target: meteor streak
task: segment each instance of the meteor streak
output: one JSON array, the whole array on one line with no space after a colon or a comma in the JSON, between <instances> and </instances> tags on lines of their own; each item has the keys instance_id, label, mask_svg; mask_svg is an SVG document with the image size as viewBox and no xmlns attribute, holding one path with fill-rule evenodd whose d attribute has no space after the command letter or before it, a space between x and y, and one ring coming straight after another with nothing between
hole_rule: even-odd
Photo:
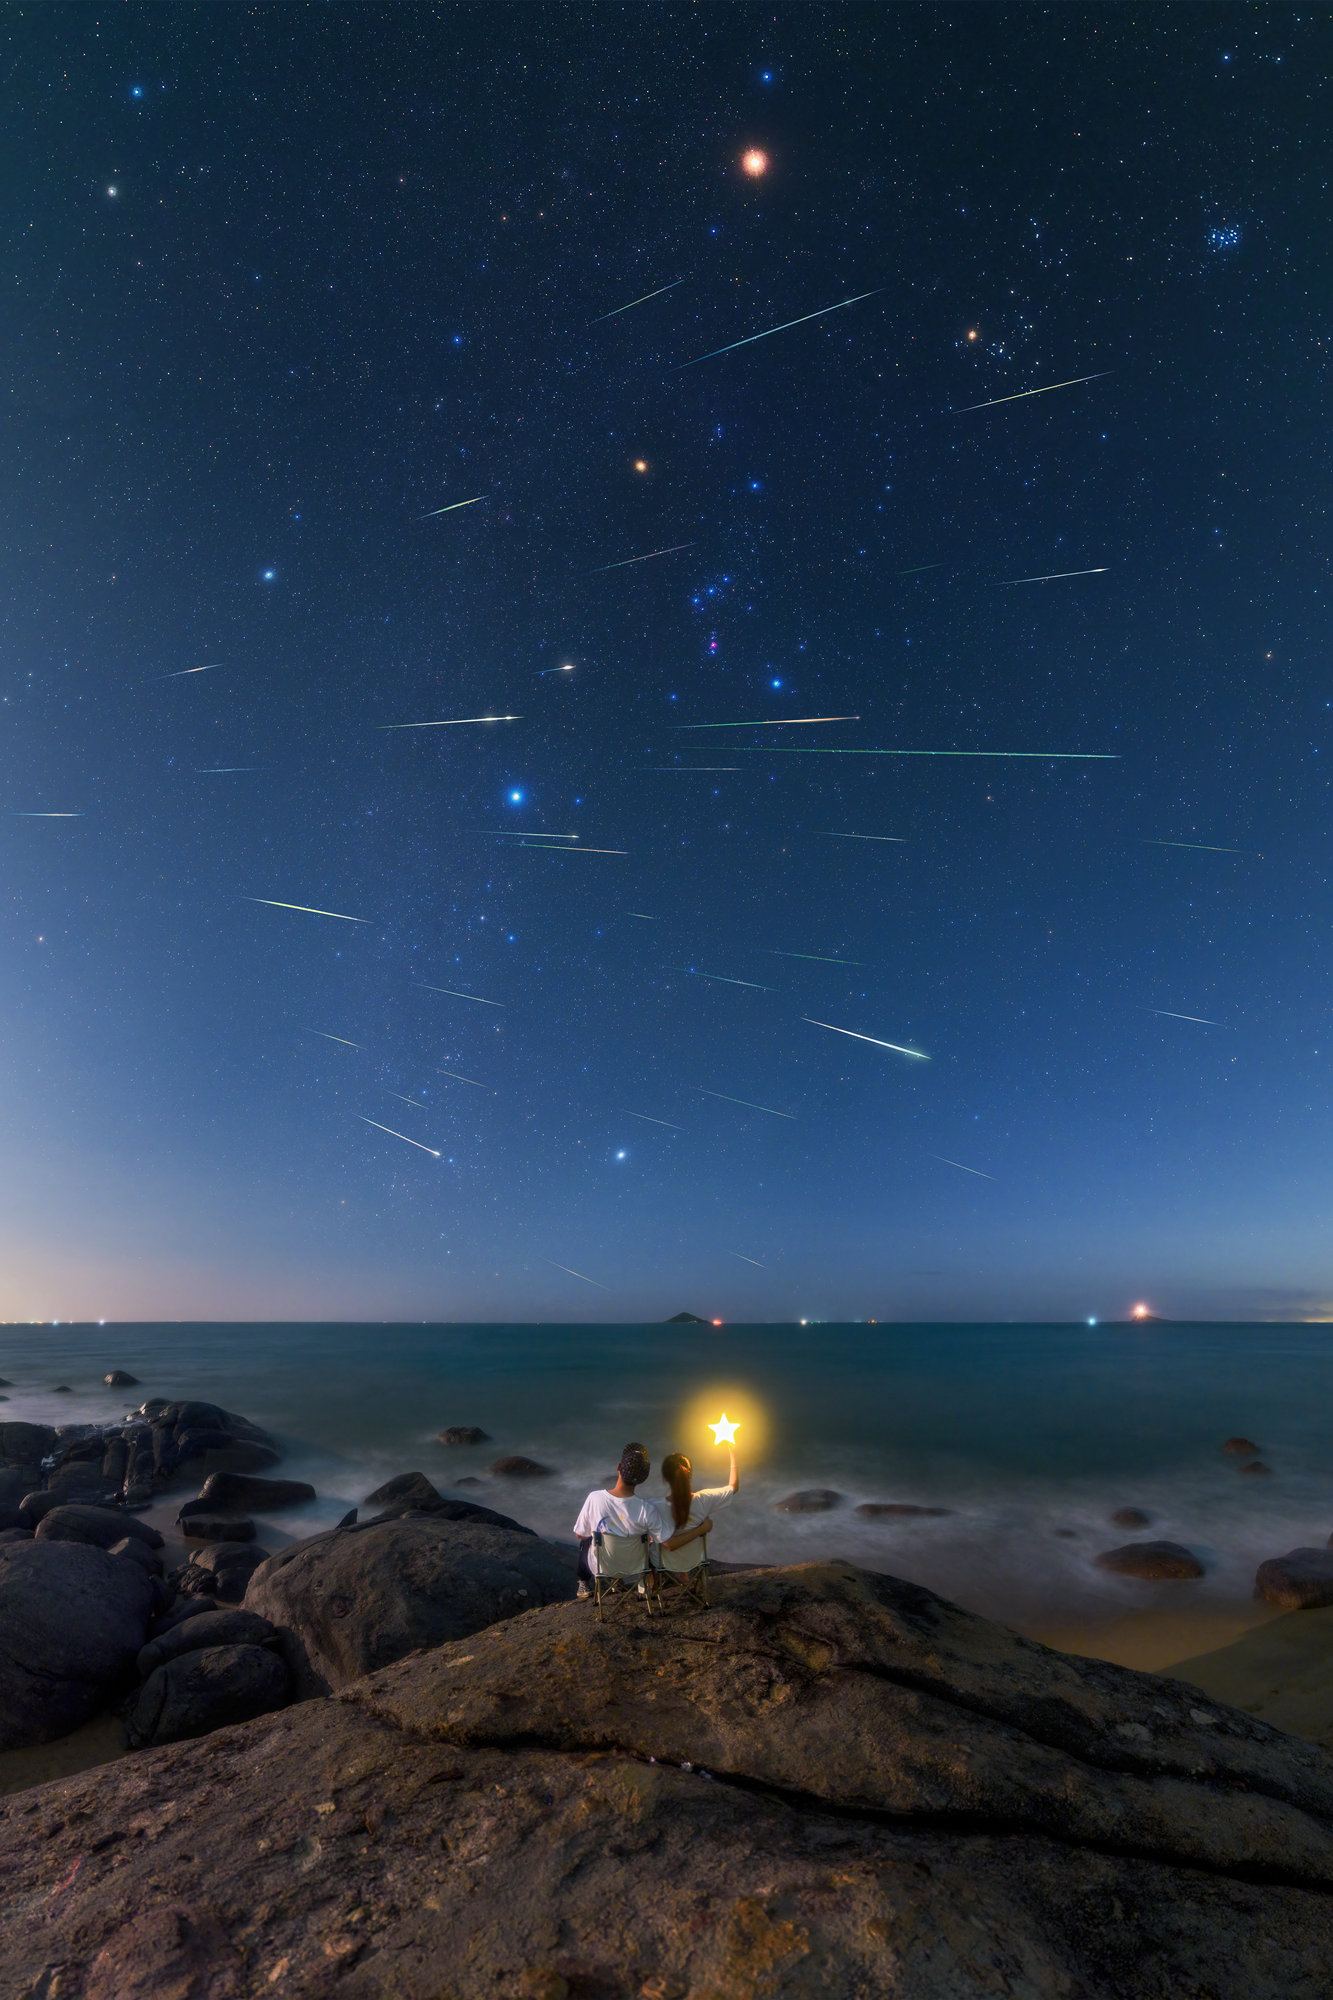
<instances>
[{"instance_id":1,"label":"meteor streak","mask_svg":"<svg viewBox=\"0 0 1333 2000\"><path fill-rule=\"evenodd\" d=\"M609 318L617 315L666 292L681 284L685 280L676 280L668 284L608 312L598 316L588 322L587 325L598 324Z\"/></svg>"},{"instance_id":2,"label":"meteor streak","mask_svg":"<svg viewBox=\"0 0 1333 2000\"><path fill-rule=\"evenodd\" d=\"M771 1107L767 1107L747 1100L742 1100L698 1086L702 1094L753 1109L794 1122L796 1115L784 1113Z\"/></svg>"},{"instance_id":3,"label":"meteor streak","mask_svg":"<svg viewBox=\"0 0 1333 2000\"><path fill-rule=\"evenodd\" d=\"M1152 844L1170 848L1177 848L1231 854L1246 854L1248 850L1240 850L1228 847L1212 846L1199 843L1190 843L1175 841L1157 840L1142 836L1142 844Z\"/></svg>"},{"instance_id":4,"label":"meteor streak","mask_svg":"<svg viewBox=\"0 0 1333 2000\"><path fill-rule=\"evenodd\" d=\"M896 844L908 844L904 837L884 836L872 836L854 832L823 831L820 837L848 838Z\"/></svg>"},{"instance_id":5,"label":"meteor streak","mask_svg":"<svg viewBox=\"0 0 1333 2000\"><path fill-rule=\"evenodd\" d=\"M681 774L715 774L727 772L738 772L745 767L691 767L669 766L667 767L640 767L647 772Z\"/></svg>"},{"instance_id":6,"label":"meteor streak","mask_svg":"<svg viewBox=\"0 0 1333 2000\"><path fill-rule=\"evenodd\" d=\"M339 1037L325 1032L305 1027L302 1031L311 1033L334 1042L359 1050L363 1047L345 1038Z\"/></svg>"},{"instance_id":7,"label":"meteor streak","mask_svg":"<svg viewBox=\"0 0 1333 2000\"><path fill-rule=\"evenodd\" d=\"M541 1259L553 1267L562 1271L600 1289L610 1290L610 1288L601 1283L575 1271L570 1267L566 1267L546 1258Z\"/></svg>"},{"instance_id":8,"label":"meteor streak","mask_svg":"<svg viewBox=\"0 0 1333 2000\"><path fill-rule=\"evenodd\" d=\"M586 572L577 573L578 578L606 572L605 571L642 562L695 546L694 541L685 544L675 545L630 558L622 559Z\"/></svg>"},{"instance_id":9,"label":"meteor streak","mask_svg":"<svg viewBox=\"0 0 1333 2000\"><path fill-rule=\"evenodd\" d=\"M482 1004L503 1008L507 1003L498 1003L474 994L467 993L452 989L444 989L421 982L410 982L421 989L449 995L451 997L459 997Z\"/></svg>"},{"instance_id":10,"label":"meteor streak","mask_svg":"<svg viewBox=\"0 0 1333 2000\"><path fill-rule=\"evenodd\" d=\"M221 663L211 663L190 669L178 670L168 674L156 677L159 680L170 678L182 677L207 671L217 670Z\"/></svg>"},{"instance_id":11,"label":"meteor streak","mask_svg":"<svg viewBox=\"0 0 1333 2000\"><path fill-rule=\"evenodd\" d=\"M84 817L83 811L29 811L17 809L13 809L9 816L63 818Z\"/></svg>"},{"instance_id":12,"label":"meteor streak","mask_svg":"<svg viewBox=\"0 0 1333 2000\"><path fill-rule=\"evenodd\" d=\"M429 1108L428 1106L419 1101L394 1091L386 1092L400 1101L407 1103L415 1108Z\"/></svg>"},{"instance_id":13,"label":"meteor streak","mask_svg":"<svg viewBox=\"0 0 1333 2000\"><path fill-rule=\"evenodd\" d=\"M864 962L843 960L839 958L820 955L799 953L781 950L776 948L761 948L768 955L777 955L795 959L819 962L842 964L860 967Z\"/></svg>"},{"instance_id":14,"label":"meteor streak","mask_svg":"<svg viewBox=\"0 0 1333 2000\"><path fill-rule=\"evenodd\" d=\"M906 1046L892 1044L882 1040L815 1020L811 1017L800 1017L813 1025L818 1025L830 1031L835 1032L882 1047L918 1060L931 1060L925 1053Z\"/></svg>"},{"instance_id":15,"label":"meteor streak","mask_svg":"<svg viewBox=\"0 0 1333 2000\"><path fill-rule=\"evenodd\" d=\"M860 295L854 295L835 304L765 330L707 353L678 366L670 372L678 372L705 360L747 345L798 325L850 306L872 296L876 296L886 288L881 287Z\"/></svg>"},{"instance_id":16,"label":"meteor streak","mask_svg":"<svg viewBox=\"0 0 1333 2000\"><path fill-rule=\"evenodd\" d=\"M379 725L378 728L383 731L449 726L462 726L476 724L506 722L525 718L518 715L490 715L473 718L454 718L441 720L392 725Z\"/></svg>"},{"instance_id":17,"label":"meteor streak","mask_svg":"<svg viewBox=\"0 0 1333 2000\"><path fill-rule=\"evenodd\" d=\"M361 1114L353 1114L363 1122L425 1152L436 1158L440 1158L440 1152L383 1125L376 1121Z\"/></svg>"},{"instance_id":18,"label":"meteor streak","mask_svg":"<svg viewBox=\"0 0 1333 2000\"><path fill-rule=\"evenodd\" d=\"M646 1122L650 1122L674 1130L683 1130L684 1128L671 1122L652 1117L647 1114L642 1114L628 1110L624 1114L633 1116Z\"/></svg>"},{"instance_id":19,"label":"meteor streak","mask_svg":"<svg viewBox=\"0 0 1333 2000\"><path fill-rule=\"evenodd\" d=\"M1120 753L1079 753L949 750L867 749L775 746L770 749L742 746L744 752L756 755L876 755L910 757L946 757L1002 759L1036 759L1046 761L1120 761Z\"/></svg>"},{"instance_id":20,"label":"meteor streak","mask_svg":"<svg viewBox=\"0 0 1333 2000\"><path fill-rule=\"evenodd\" d=\"M568 854L576 852L582 854L596 854L627 855L629 851L592 848L580 845L576 847L558 846L551 842L529 836L518 840L517 845L560 854Z\"/></svg>"},{"instance_id":21,"label":"meteor streak","mask_svg":"<svg viewBox=\"0 0 1333 2000\"><path fill-rule=\"evenodd\" d=\"M477 503L488 495L483 494L436 509L417 517L412 517L418 521L435 517Z\"/></svg>"},{"instance_id":22,"label":"meteor streak","mask_svg":"<svg viewBox=\"0 0 1333 2000\"><path fill-rule=\"evenodd\" d=\"M976 1176L989 1179L993 1181L996 1177L984 1173L980 1170L973 1169L943 1156L928 1154L929 1157L950 1165L960 1170Z\"/></svg>"},{"instance_id":23,"label":"meteor streak","mask_svg":"<svg viewBox=\"0 0 1333 2000\"><path fill-rule=\"evenodd\" d=\"M467 1078L461 1074L442 1069L439 1069L435 1072L486 1090L488 1087L476 1080Z\"/></svg>"},{"instance_id":24,"label":"meteor streak","mask_svg":"<svg viewBox=\"0 0 1333 2000\"><path fill-rule=\"evenodd\" d=\"M1203 1017L1196 1017L1157 1008L1149 1009L1155 1014L1205 1025L1223 1025Z\"/></svg>"},{"instance_id":25,"label":"meteor streak","mask_svg":"<svg viewBox=\"0 0 1333 2000\"><path fill-rule=\"evenodd\" d=\"M264 767L196 767L196 774L205 775L211 775L232 774L257 771Z\"/></svg>"},{"instance_id":26,"label":"meteor streak","mask_svg":"<svg viewBox=\"0 0 1333 2000\"><path fill-rule=\"evenodd\" d=\"M768 1267L749 1257L743 1254L732 1251L729 1254L758 1268L765 1269Z\"/></svg>"},{"instance_id":27,"label":"meteor streak","mask_svg":"<svg viewBox=\"0 0 1333 2000\"><path fill-rule=\"evenodd\" d=\"M247 896L242 898L265 906L281 908L298 912L318 915L366 925L372 921L307 906L300 906L281 901Z\"/></svg>"},{"instance_id":28,"label":"meteor streak","mask_svg":"<svg viewBox=\"0 0 1333 2000\"><path fill-rule=\"evenodd\" d=\"M1109 566L1101 566L1070 572L1050 573L1042 575L999 581L998 587L1012 587L1023 584L1094 574L1107 573Z\"/></svg>"},{"instance_id":29,"label":"meteor streak","mask_svg":"<svg viewBox=\"0 0 1333 2000\"><path fill-rule=\"evenodd\" d=\"M808 725L820 723L833 723L849 720L860 720L859 716L846 715L833 717L793 718L768 719L751 722L747 721L707 723L672 726L680 730L690 730Z\"/></svg>"},{"instance_id":30,"label":"meteor streak","mask_svg":"<svg viewBox=\"0 0 1333 2000\"><path fill-rule=\"evenodd\" d=\"M1103 377L1114 371L1107 370L1041 387L984 402L971 406L965 406L955 411L947 411L943 414L963 414L1009 402L1054 391L1068 386L1072 386Z\"/></svg>"},{"instance_id":31,"label":"meteor streak","mask_svg":"<svg viewBox=\"0 0 1333 2000\"><path fill-rule=\"evenodd\" d=\"M712 975L690 968L668 965L663 968L694 976L701 977L708 981L726 983L755 990L770 991L775 990L765 986L720 975Z\"/></svg>"}]
</instances>

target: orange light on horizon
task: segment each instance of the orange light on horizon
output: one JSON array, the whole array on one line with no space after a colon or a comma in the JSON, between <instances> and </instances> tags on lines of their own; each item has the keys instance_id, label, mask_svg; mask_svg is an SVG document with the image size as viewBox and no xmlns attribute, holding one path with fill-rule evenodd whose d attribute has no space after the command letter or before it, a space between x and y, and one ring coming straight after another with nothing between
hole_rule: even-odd
<instances>
[{"instance_id":1,"label":"orange light on horizon","mask_svg":"<svg viewBox=\"0 0 1333 2000\"><path fill-rule=\"evenodd\" d=\"M759 148L751 148L743 154L741 164L744 172L749 176L756 179L761 177L768 171L769 161L767 153Z\"/></svg>"},{"instance_id":2,"label":"orange light on horizon","mask_svg":"<svg viewBox=\"0 0 1333 2000\"><path fill-rule=\"evenodd\" d=\"M724 1323L722 1319L716 1318L711 1322L714 1327L721 1327Z\"/></svg>"},{"instance_id":3,"label":"orange light on horizon","mask_svg":"<svg viewBox=\"0 0 1333 2000\"><path fill-rule=\"evenodd\" d=\"M1140 1302L1134 1305L1131 1312L1131 1319L1142 1320L1151 1317L1151 1309L1146 1303Z\"/></svg>"}]
</instances>

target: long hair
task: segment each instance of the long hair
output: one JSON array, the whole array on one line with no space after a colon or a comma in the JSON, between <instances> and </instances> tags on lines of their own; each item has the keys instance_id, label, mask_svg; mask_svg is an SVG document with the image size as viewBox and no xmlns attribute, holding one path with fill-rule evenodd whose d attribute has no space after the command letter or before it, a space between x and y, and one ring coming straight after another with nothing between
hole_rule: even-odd
<instances>
[{"instance_id":1,"label":"long hair","mask_svg":"<svg viewBox=\"0 0 1333 2000\"><path fill-rule=\"evenodd\" d=\"M676 1529L681 1530L687 1525L690 1515L692 1502L690 1461L683 1453L671 1453L662 1460L662 1472L667 1481L671 1506Z\"/></svg>"}]
</instances>

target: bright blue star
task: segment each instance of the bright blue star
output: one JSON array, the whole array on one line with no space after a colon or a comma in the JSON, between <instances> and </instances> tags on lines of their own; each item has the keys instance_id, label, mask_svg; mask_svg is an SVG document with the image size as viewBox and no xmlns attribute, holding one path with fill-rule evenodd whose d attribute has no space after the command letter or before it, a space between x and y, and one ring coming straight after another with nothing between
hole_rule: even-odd
<instances>
[{"instance_id":1,"label":"bright blue star","mask_svg":"<svg viewBox=\"0 0 1333 2000\"><path fill-rule=\"evenodd\" d=\"M616 1154L615 1158L619 1161L622 1161L628 1156L624 1150L620 1150Z\"/></svg>"},{"instance_id":2,"label":"bright blue star","mask_svg":"<svg viewBox=\"0 0 1333 2000\"><path fill-rule=\"evenodd\" d=\"M130 94L133 98L141 98L143 94L142 86L136 85L131 87Z\"/></svg>"},{"instance_id":3,"label":"bright blue star","mask_svg":"<svg viewBox=\"0 0 1333 2000\"><path fill-rule=\"evenodd\" d=\"M771 687L776 690L782 688L782 681L778 678L774 678L771 682Z\"/></svg>"},{"instance_id":4,"label":"bright blue star","mask_svg":"<svg viewBox=\"0 0 1333 2000\"><path fill-rule=\"evenodd\" d=\"M266 582L271 582L275 580L276 576L276 569L265 569L262 574L262 580Z\"/></svg>"},{"instance_id":5,"label":"bright blue star","mask_svg":"<svg viewBox=\"0 0 1333 2000\"><path fill-rule=\"evenodd\" d=\"M518 805L524 802L524 794L522 790L516 788L510 791L508 795L508 801L513 805Z\"/></svg>"}]
</instances>

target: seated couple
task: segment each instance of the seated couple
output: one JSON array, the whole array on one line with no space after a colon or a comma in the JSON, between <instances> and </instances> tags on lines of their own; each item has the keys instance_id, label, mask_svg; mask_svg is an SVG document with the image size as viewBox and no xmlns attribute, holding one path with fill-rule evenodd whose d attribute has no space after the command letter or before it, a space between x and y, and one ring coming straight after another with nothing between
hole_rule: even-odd
<instances>
[{"instance_id":1,"label":"seated couple","mask_svg":"<svg viewBox=\"0 0 1333 2000\"><path fill-rule=\"evenodd\" d=\"M578 1597L588 1597L597 1558L594 1536L600 1531L623 1537L650 1536L649 1551L653 1566L684 1570L694 1567L702 1552L689 1546L701 1542L713 1526L712 1513L732 1500L740 1483L735 1448L731 1447L729 1483L722 1487L692 1490L692 1465L687 1455L672 1452L661 1462L668 1493L662 1498L639 1496L636 1489L647 1480L651 1467L646 1447L634 1441L622 1450L614 1487L594 1489L585 1502L572 1531L580 1542Z\"/></svg>"}]
</instances>

